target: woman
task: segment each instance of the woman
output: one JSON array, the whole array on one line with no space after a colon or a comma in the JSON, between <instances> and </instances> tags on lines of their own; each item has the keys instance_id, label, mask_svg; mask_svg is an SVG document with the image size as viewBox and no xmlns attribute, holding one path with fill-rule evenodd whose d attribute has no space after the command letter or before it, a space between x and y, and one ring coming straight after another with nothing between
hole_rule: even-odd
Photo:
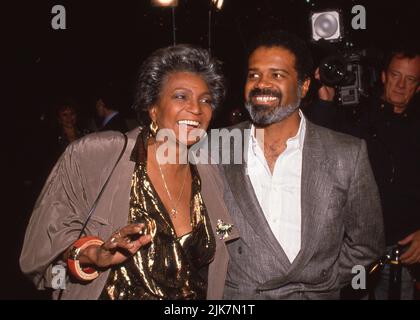
<instances>
[{"instance_id":1,"label":"woman","mask_svg":"<svg viewBox=\"0 0 420 320\"><path fill-rule=\"evenodd\" d=\"M79 128L77 122L77 113L75 107L70 104L66 104L58 106L57 111L57 120L60 127L61 131L58 137L59 143L63 148L63 152L67 145L83 136L87 134L86 130Z\"/></svg>"},{"instance_id":2,"label":"woman","mask_svg":"<svg viewBox=\"0 0 420 320\"><path fill-rule=\"evenodd\" d=\"M178 153L195 143L195 139L181 139L181 135L199 129L207 130L214 109L220 104L224 94L223 80L219 65L204 50L186 45L180 45L159 50L150 56L141 66L137 90L137 113L147 110L151 120L150 128L138 129L127 134L129 143L125 149L122 136L114 132L106 132L90 135L70 145L53 170L36 204L26 235L20 261L23 272L31 278L39 289L59 286L57 269L54 265L67 262L71 274L61 298L81 299L206 299L208 266L214 258L219 239L215 237L215 211L220 209L221 197L214 194L215 186L210 183L201 190L201 182L196 168L185 163L174 163L166 164L158 160L158 153L167 141L157 141L156 136L163 129L170 130L175 138L172 148ZM105 181L110 175L109 183L103 191L80 239L78 235ZM120 161L116 160L124 148ZM110 174L116 162L115 171ZM56 289L54 297L59 296Z\"/></svg>"},{"instance_id":3,"label":"woman","mask_svg":"<svg viewBox=\"0 0 420 320\"><path fill-rule=\"evenodd\" d=\"M77 112L75 107L71 101L58 105L56 109L56 113L57 127L53 137L54 139L54 144L52 149L54 162L57 161L58 157L62 154L67 146L74 141L80 138L89 133L88 129L81 128L78 122L78 117Z\"/></svg>"}]
</instances>

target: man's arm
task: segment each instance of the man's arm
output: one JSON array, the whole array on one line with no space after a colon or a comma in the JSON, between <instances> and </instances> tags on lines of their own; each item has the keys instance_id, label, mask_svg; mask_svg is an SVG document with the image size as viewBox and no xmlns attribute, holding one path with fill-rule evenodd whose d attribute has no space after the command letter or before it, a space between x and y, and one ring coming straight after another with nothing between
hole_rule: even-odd
<instances>
[{"instance_id":1,"label":"man's arm","mask_svg":"<svg viewBox=\"0 0 420 320\"><path fill-rule=\"evenodd\" d=\"M303 110L308 119L314 123L318 125L326 127L330 129L336 130L337 123L338 111L337 107L334 101L336 92L335 88L327 86L321 83L320 80L319 68L317 68L315 72L314 77L317 81L315 83L317 90L318 98Z\"/></svg>"},{"instance_id":2,"label":"man's arm","mask_svg":"<svg viewBox=\"0 0 420 320\"><path fill-rule=\"evenodd\" d=\"M347 201L344 210L344 217L345 237L343 247L340 256L340 264L341 282L343 286L348 285L353 276L351 272L352 268L356 265L368 266L381 256L385 251L383 220L378 190L368 158L366 144L365 142L361 140L359 151L355 161L354 169L349 187Z\"/></svg>"}]
</instances>

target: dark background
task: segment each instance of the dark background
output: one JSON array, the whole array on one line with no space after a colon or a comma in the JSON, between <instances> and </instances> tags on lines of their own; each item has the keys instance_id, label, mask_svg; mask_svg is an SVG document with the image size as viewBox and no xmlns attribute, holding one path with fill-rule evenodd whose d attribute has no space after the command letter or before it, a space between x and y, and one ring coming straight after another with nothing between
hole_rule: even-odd
<instances>
[{"instance_id":1,"label":"dark background","mask_svg":"<svg viewBox=\"0 0 420 320\"><path fill-rule=\"evenodd\" d=\"M156 49L172 44L172 20L171 9L152 7L149 0L126 1L21 1L13 5L1 3L2 23L2 73L3 82L2 129L6 129L2 139L6 146L4 150L6 187L2 193L6 200L1 238L3 247L1 268L0 299L43 299L46 295L35 291L32 286L19 272L18 258L30 212L44 178L39 169L42 165L43 137L41 133L52 116L51 107L59 98L71 96L78 103L81 116L87 118L93 117L95 92L105 83L112 82L120 109L126 117L135 117L131 107L137 69L144 58ZM225 123L229 110L242 106L242 88L244 80L246 42L266 26L279 26L309 40L311 32L309 19L311 11L318 11L326 9L341 9L346 42L352 42L356 48L375 48L379 60L384 52L397 44L418 42L420 1L382 1L262 0L258 1L226 0L222 10L213 13L211 50L213 54L222 60L228 80L228 96L216 119L216 123L221 125ZM178 43L193 43L208 48L208 16L210 0L181 0L176 11L176 34ZM365 5L367 13L367 30L351 30L351 8L357 4ZM51 10L56 3L66 7L67 30L53 30L51 26L52 15Z\"/></svg>"}]
</instances>

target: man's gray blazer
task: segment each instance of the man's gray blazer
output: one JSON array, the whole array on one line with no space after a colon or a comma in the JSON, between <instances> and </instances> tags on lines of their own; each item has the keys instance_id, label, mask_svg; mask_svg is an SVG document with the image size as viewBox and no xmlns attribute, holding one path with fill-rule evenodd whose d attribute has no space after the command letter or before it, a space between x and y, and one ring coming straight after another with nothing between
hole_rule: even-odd
<instances>
[{"instance_id":1,"label":"man's gray blazer","mask_svg":"<svg viewBox=\"0 0 420 320\"><path fill-rule=\"evenodd\" d=\"M353 276L352 268L358 265L368 266L383 254L384 247L383 221L377 188L368 158L365 141L317 126L308 121L303 148L301 194L302 233L300 253L291 264L272 232L261 209L246 171L245 158L242 164L221 164L221 170L225 177L224 199L235 228L239 230L240 237L226 243L228 264L224 293L225 299L281 299L286 298L297 299L338 298L340 289L344 286L350 284ZM234 129L240 130L245 139L244 146L248 145L247 134L243 134L244 129L250 129L250 123L246 122L230 128L230 133ZM230 148L231 156L234 149L233 140L224 140L222 148ZM214 278L225 278L220 274Z\"/></svg>"}]
</instances>

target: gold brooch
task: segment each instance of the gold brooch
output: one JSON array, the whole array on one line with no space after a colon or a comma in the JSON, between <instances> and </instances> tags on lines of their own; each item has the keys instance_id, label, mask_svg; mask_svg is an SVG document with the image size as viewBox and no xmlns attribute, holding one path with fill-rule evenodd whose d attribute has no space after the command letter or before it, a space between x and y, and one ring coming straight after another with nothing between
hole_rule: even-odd
<instances>
[{"instance_id":1,"label":"gold brooch","mask_svg":"<svg viewBox=\"0 0 420 320\"><path fill-rule=\"evenodd\" d=\"M227 238L232 231L233 225L233 224L224 223L223 220L219 219L217 221L216 233L220 236L221 241Z\"/></svg>"}]
</instances>

